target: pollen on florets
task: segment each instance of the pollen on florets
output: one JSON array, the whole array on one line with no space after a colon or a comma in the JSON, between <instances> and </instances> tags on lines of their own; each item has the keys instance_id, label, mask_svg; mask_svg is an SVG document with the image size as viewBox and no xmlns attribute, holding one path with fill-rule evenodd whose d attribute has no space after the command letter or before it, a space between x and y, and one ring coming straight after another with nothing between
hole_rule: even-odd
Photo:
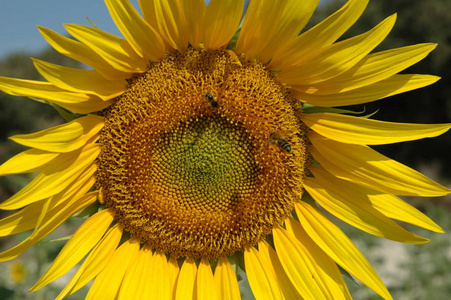
<instances>
[{"instance_id":1,"label":"pollen on florets","mask_svg":"<svg viewBox=\"0 0 451 300\"><path fill-rule=\"evenodd\" d=\"M305 165L308 158L303 128L299 120L300 106L266 68L255 60L244 60L223 50L210 51L189 49L185 52L169 55L165 60L151 64L148 71L132 79L130 87L105 113L105 125L100 138L102 150L98 160L97 187L102 189L103 201L115 210L117 219L131 235L158 250L177 256L214 258L241 250L260 241L285 219L302 193L302 182L305 175ZM277 143L270 143L270 133L281 133L290 148L290 153Z\"/></svg>"}]
</instances>

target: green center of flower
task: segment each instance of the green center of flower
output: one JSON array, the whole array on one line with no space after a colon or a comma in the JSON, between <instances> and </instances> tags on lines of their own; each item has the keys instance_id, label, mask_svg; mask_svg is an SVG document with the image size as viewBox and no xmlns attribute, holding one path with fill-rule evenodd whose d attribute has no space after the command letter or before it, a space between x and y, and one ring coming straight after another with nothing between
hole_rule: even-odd
<instances>
[{"instance_id":1,"label":"green center of flower","mask_svg":"<svg viewBox=\"0 0 451 300\"><path fill-rule=\"evenodd\" d=\"M115 209L117 219L131 235L155 249L178 256L215 258L242 250L259 242L286 218L301 195L305 166L308 159L304 130L299 120L300 106L263 66L256 61L247 61L225 50L210 51L189 49L184 53L175 53L164 60L150 65L149 71L132 79L129 88L105 113L106 122L99 141L103 147L98 159L97 185L107 206Z\"/></svg>"},{"instance_id":2,"label":"green center of flower","mask_svg":"<svg viewBox=\"0 0 451 300\"><path fill-rule=\"evenodd\" d=\"M215 115L199 119L194 119L179 125L178 130L164 134L160 140L156 142L159 149L158 160L152 173L155 175L152 179L154 185L165 187L164 193L178 200L178 204L189 209L220 209L230 207L235 204L242 194L251 193L254 186L256 166L250 150L252 146L249 142L249 138L244 129L228 123L220 117Z\"/></svg>"}]
</instances>

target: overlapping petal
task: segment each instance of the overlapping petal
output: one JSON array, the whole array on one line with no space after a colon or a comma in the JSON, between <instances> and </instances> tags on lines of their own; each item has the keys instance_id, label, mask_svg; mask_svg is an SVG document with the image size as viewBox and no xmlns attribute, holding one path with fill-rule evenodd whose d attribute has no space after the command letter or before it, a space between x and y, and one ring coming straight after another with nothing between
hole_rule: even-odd
<instances>
[{"instance_id":1,"label":"overlapping petal","mask_svg":"<svg viewBox=\"0 0 451 300\"><path fill-rule=\"evenodd\" d=\"M397 74L373 84L363 87L344 92L333 94L321 95L306 93L303 86L298 92L296 85L292 87L295 96L301 101L313 105L321 107L328 107L354 105L365 103L381 99L430 85L438 81L440 77L429 75L425 75Z\"/></svg>"},{"instance_id":2,"label":"overlapping petal","mask_svg":"<svg viewBox=\"0 0 451 300\"><path fill-rule=\"evenodd\" d=\"M10 137L10 139L22 145L50 152L67 153L79 149L88 143L91 139L97 135L104 125L104 117L93 115L83 117L79 118L67 123L34 133L23 135L17 135Z\"/></svg>"},{"instance_id":3,"label":"overlapping petal","mask_svg":"<svg viewBox=\"0 0 451 300\"><path fill-rule=\"evenodd\" d=\"M309 149L315 159L326 169L333 175L343 179L353 181L380 191L389 194L411 196L442 196L451 193L449 189L437 183L420 173L379 153L365 145L345 144L325 138L314 132L309 132L309 138L313 145Z\"/></svg>"},{"instance_id":4,"label":"overlapping petal","mask_svg":"<svg viewBox=\"0 0 451 300\"><path fill-rule=\"evenodd\" d=\"M55 300L60 300L67 296L74 293L84 286L103 270L113 255L114 251L116 250L122 236L122 226L117 224L110 228L102 239L94 248L65 287Z\"/></svg>"},{"instance_id":5,"label":"overlapping petal","mask_svg":"<svg viewBox=\"0 0 451 300\"><path fill-rule=\"evenodd\" d=\"M336 265L329 259L329 264L327 264L328 261L322 261L302 243L296 239L283 228L275 228L273 232L275 247L279 258L285 271L292 282L304 299L345 299L345 295L340 287L330 277L329 272L338 271ZM322 259L327 258L324 254Z\"/></svg>"},{"instance_id":6,"label":"overlapping petal","mask_svg":"<svg viewBox=\"0 0 451 300\"><path fill-rule=\"evenodd\" d=\"M202 40L206 49L217 49L226 46L234 35L239 25L243 9L244 1L242 0L212 0L207 7L202 28ZM227 10L227 14L223 13Z\"/></svg>"},{"instance_id":7,"label":"overlapping petal","mask_svg":"<svg viewBox=\"0 0 451 300\"><path fill-rule=\"evenodd\" d=\"M198 46L202 39L204 20L206 13L207 8L206 4L204 0L180 0L179 2L181 10L184 14L184 24L189 43L194 47ZM207 17L210 18L210 16Z\"/></svg>"},{"instance_id":8,"label":"overlapping petal","mask_svg":"<svg viewBox=\"0 0 451 300\"><path fill-rule=\"evenodd\" d=\"M99 72L91 70L85 70L66 67L53 64L39 60L33 58L34 65L40 74L50 83L59 88L75 93L95 95L103 100L109 100L120 95L129 87L125 80L109 80L102 76Z\"/></svg>"},{"instance_id":9,"label":"overlapping petal","mask_svg":"<svg viewBox=\"0 0 451 300\"><path fill-rule=\"evenodd\" d=\"M188 38L186 32L186 26L185 22L184 11L182 11L178 1L162 0L138 0L142 12L147 23L158 32L159 32L165 43L165 48L168 50L176 49L174 50L184 51L188 46Z\"/></svg>"},{"instance_id":10,"label":"overlapping petal","mask_svg":"<svg viewBox=\"0 0 451 300\"><path fill-rule=\"evenodd\" d=\"M304 1L301 3L287 0L285 1L254 1L250 3L245 16L239 37L236 46L236 53L245 53L247 60L257 56L263 62L267 62L277 46L276 42L280 42L297 35L305 24L304 21L308 20L316 5L315 1ZM275 23L266 21L270 19ZM263 51L267 45L266 53Z\"/></svg>"},{"instance_id":11,"label":"overlapping petal","mask_svg":"<svg viewBox=\"0 0 451 300\"><path fill-rule=\"evenodd\" d=\"M94 50L82 43L57 33L47 28L39 26L38 27L42 35L53 48L64 55L92 67L106 78L110 80L121 80L130 77L129 72L125 72L117 69L109 63L99 54Z\"/></svg>"},{"instance_id":12,"label":"overlapping petal","mask_svg":"<svg viewBox=\"0 0 451 300\"><path fill-rule=\"evenodd\" d=\"M347 71L329 80L310 85L302 86L302 82L296 86L296 90L317 95L327 95L345 92L358 88L370 85L390 77L416 63L426 57L430 52L436 48L437 44L418 44L415 45L388 50L368 55L361 60L353 67Z\"/></svg>"},{"instance_id":13,"label":"overlapping petal","mask_svg":"<svg viewBox=\"0 0 451 300\"><path fill-rule=\"evenodd\" d=\"M99 29L81 25L71 24L66 24L65 27L68 32L100 55L109 64L114 68L123 72L130 73L129 77L131 77L133 73L141 73L146 71L148 66L148 61L142 59L139 56L130 45L128 41L108 33Z\"/></svg>"},{"instance_id":14,"label":"overlapping petal","mask_svg":"<svg viewBox=\"0 0 451 300\"><path fill-rule=\"evenodd\" d=\"M76 181L81 174L86 170L94 168L96 167L91 165L97 157L100 151L100 147L97 145L89 145L78 151L74 151L58 157L51 166L41 173L25 187L17 193L4 202L0 204L0 209L8 210L17 209L29 204L48 198L59 193Z\"/></svg>"},{"instance_id":15,"label":"overlapping petal","mask_svg":"<svg viewBox=\"0 0 451 300\"><path fill-rule=\"evenodd\" d=\"M259 253L267 263L269 270L274 273L277 279L278 284L282 294L285 299L300 299L301 296L292 282L291 282L282 265L275 249L265 241L258 242L258 247Z\"/></svg>"},{"instance_id":16,"label":"overlapping petal","mask_svg":"<svg viewBox=\"0 0 451 300\"><path fill-rule=\"evenodd\" d=\"M252 292L256 299L266 299L270 300L275 299L283 299L283 296L279 287L277 278L269 260L265 253L261 253L253 247L244 250L244 257L246 272Z\"/></svg>"},{"instance_id":17,"label":"overlapping petal","mask_svg":"<svg viewBox=\"0 0 451 300\"><path fill-rule=\"evenodd\" d=\"M106 3L112 17L119 29L125 37L137 54L144 58L156 61L165 58L165 52L164 43L158 32L153 28L144 20L142 18L128 0L117 0L115 1L107 0Z\"/></svg>"},{"instance_id":18,"label":"overlapping petal","mask_svg":"<svg viewBox=\"0 0 451 300\"><path fill-rule=\"evenodd\" d=\"M388 217L424 228L435 232L444 233L445 231L438 225L427 216L414 207L398 197L394 196L395 195L377 193L376 191L369 191L369 198L372 203L373 207Z\"/></svg>"},{"instance_id":19,"label":"overlapping petal","mask_svg":"<svg viewBox=\"0 0 451 300\"><path fill-rule=\"evenodd\" d=\"M262 39L266 41L266 44L262 43L262 47L254 56L258 55L260 61L265 62L269 61L279 52L282 45L285 45L298 36L301 31L307 23L317 6L319 1L317 0L300 1L296 0L288 0L279 19L275 18L271 18L274 22L268 22L262 17L256 18L256 22L271 24L273 26L272 35L269 35L269 30L263 34ZM254 28L251 27L250 34L255 33ZM259 2L267 3L272 1L261 1ZM278 2L278 6L282 6L282 4ZM246 14L246 15L250 13L249 9Z\"/></svg>"},{"instance_id":20,"label":"overlapping petal","mask_svg":"<svg viewBox=\"0 0 451 300\"><path fill-rule=\"evenodd\" d=\"M104 101L97 96L77 93L70 92L55 86L47 82L0 77L0 90L6 93L17 96L22 96L46 100L62 107L76 113L85 114L94 112L106 108L114 102L110 101Z\"/></svg>"},{"instance_id":21,"label":"overlapping petal","mask_svg":"<svg viewBox=\"0 0 451 300\"><path fill-rule=\"evenodd\" d=\"M203 300L218 300L222 298L219 298L218 288L216 285L210 263L207 259L203 258L199 264L198 271L196 277L194 296L194 299Z\"/></svg>"},{"instance_id":22,"label":"overlapping petal","mask_svg":"<svg viewBox=\"0 0 451 300\"><path fill-rule=\"evenodd\" d=\"M215 283L218 290L219 299L225 300L229 300L240 299L240 292L236 275L226 256L223 256L218 259L218 263L215 269L214 278Z\"/></svg>"},{"instance_id":23,"label":"overlapping petal","mask_svg":"<svg viewBox=\"0 0 451 300\"><path fill-rule=\"evenodd\" d=\"M169 259L167 266L168 266L168 275L171 289L172 293L172 299L175 298L175 294L177 283L177 281L180 270L177 260L172 256Z\"/></svg>"},{"instance_id":24,"label":"overlapping petal","mask_svg":"<svg viewBox=\"0 0 451 300\"><path fill-rule=\"evenodd\" d=\"M329 113L315 113L311 114L303 114L301 117L302 121L313 130L321 135L330 139L344 143L364 145L376 145L394 143L415 140L423 138L434 137L442 134L451 128L451 124L422 124L394 123L381 121L358 117Z\"/></svg>"},{"instance_id":25,"label":"overlapping petal","mask_svg":"<svg viewBox=\"0 0 451 300\"><path fill-rule=\"evenodd\" d=\"M335 42L343 33L353 25L363 12L368 3L368 0L350 0L340 9L317 25L286 43L280 45L278 50L273 57L269 66L273 70L283 70L297 62L307 59L315 55L319 51ZM315 48L315 52L310 50Z\"/></svg>"},{"instance_id":26,"label":"overlapping petal","mask_svg":"<svg viewBox=\"0 0 451 300\"><path fill-rule=\"evenodd\" d=\"M42 209L45 201L39 201L41 202L34 203L0 220L0 237L11 235L26 231L32 229L36 226L37 221L41 214Z\"/></svg>"},{"instance_id":27,"label":"overlapping petal","mask_svg":"<svg viewBox=\"0 0 451 300\"><path fill-rule=\"evenodd\" d=\"M114 299L119 295L119 291L121 287L121 284L126 272L136 259L139 253L139 242L134 239L129 239L123 243L120 247L116 249L108 263L96 278L91 287L86 297L87 300L102 299Z\"/></svg>"},{"instance_id":28,"label":"overlapping petal","mask_svg":"<svg viewBox=\"0 0 451 300\"><path fill-rule=\"evenodd\" d=\"M161 275L156 277L151 277L152 269L156 267L152 263L152 250L148 245L144 245L139 252L136 257L132 259L131 265L127 269L120 288L118 299L148 299L152 296L157 299L170 299L169 297L162 298L160 294L150 294L151 286L155 285L158 278L165 277L165 274L163 270ZM163 287L162 292L166 291ZM148 280L151 278L155 280Z\"/></svg>"},{"instance_id":29,"label":"overlapping petal","mask_svg":"<svg viewBox=\"0 0 451 300\"><path fill-rule=\"evenodd\" d=\"M156 250L152 256L149 263L149 276L146 278L154 278L152 284L149 284L149 296L157 298L166 299L172 299L173 295L174 288L173 283L169 274L170 263L168 263L166 256L162 251Z\"/></svg>"},{"instance_id":30,"label":"overlapping petal","mask_svg":"<svg viewBox=\"0 0 451 300\"><path fill-rule=\"evenodd\" d=\"M68 219L75 213L80 210L92 203L94 203L97 199L98 192L96 191L87 194L80 198L73 199L64 205L61 206L60 209L54 211L50 218L39 228L34 231L28 238L14 247L0 253L0 261L5 261L13 259L17 257L27 249L32 246L38 242L43 238L49 234L63 223Z\"/></svg>"},{"instance_id":31,"label":"overlapping petal","mask_svg":"<svg viewBox=\"0 0 451 300\"><path fill-rule=\"evenodd\" d=\"M196 276L197 272L197 268L196 264L193 259L188 257L184 261L179 274L176 285L175 293L175 300L183 300L187 298L190 299L194 297L195 281Z\"/></svg>"},{"instance_id":32,"label":"overlapping petal","mask_svg":"<svg viewBox=\"0 0 451 300\"><path fill-rule=\"evenodd\" d=\"M47 164L51 163L59 154L59 153L45 151L38 149L29 149L18 154L11 158L7 161L0 165L0 176L23 173L28 173L40 171L45 168Z\"/></svg>"},{"instance_id":33,"label":"overlapping petal","mask_svg":"<svg viewBox=\"0 0 451 300\"><path fill-rule=\"evenodd\" d=\"M299 222L289 216L285 221L287 236L294 244L297 244L293 238L293 237L302 244L303 247L308 250L318 267L317 269L319 277L317 280L323 281L326 287L333 296L334 299L351 299L351 296L344 279L337 265L308 235Z\"/></svg>"},{"instance_id":34,"label":"overlapping petal","mask_svg":"<svg viewBox=\"0 0 451 300\"><path fill-rule=\"evenodd\" d=\"M60 277L68 271L82 259L100 240L107 230L114 218L114 211L111 209L107 209L97 213L92 216L80 226L71 238L66 244L55 259L50 267L40 279L30 290L31 291L37 290Z\"/></svg>"},{"instance_id":35,"label":"overlapping petal","mask_svg":"<svg viewBox=\"0 0 451 300\"><path fill-rule=\"evenodd\" d=\"M393 299L387 289L370 264L366 259L343 232L325 216L321 212L305 202L298 202L295 206L300 223L310 237L322 250L338 264L385 299Z\"/></svg>"},{"instance_id":36,"label":"overlapping petal","mask_svg":"<svg viewBox=\"0 0 451 300\"><path fill-rule=\"evenodd\" d=\"M306 190L315 200L320 205L329 212L344 221L355 227L374 235L404 243L421 244L428 242L429 240L411 233L406 230L374 208L366 197L357 197L360 195L351 190L348 190L339 185L341 180L334 180L334 177L323 170L315 167L315 174L318 178L306 178L304 185Z\"/></svg>"},{"instance_id":37,"label":"overlapping petal","mask_svg":"<svg viewBox=\"0 0 451 300\"><path fill-rule=\"evenodd\" d=\"M288 85L312 84L324 81L340 75L350 69L355 65L384 40L394 25L396 19L396 15L387 18L369 31L360 35L334 44L319 51L315 51L317 55L308 60L302 59L286 69L282 70L277 79Z\"/></svg>"}]
</instances>

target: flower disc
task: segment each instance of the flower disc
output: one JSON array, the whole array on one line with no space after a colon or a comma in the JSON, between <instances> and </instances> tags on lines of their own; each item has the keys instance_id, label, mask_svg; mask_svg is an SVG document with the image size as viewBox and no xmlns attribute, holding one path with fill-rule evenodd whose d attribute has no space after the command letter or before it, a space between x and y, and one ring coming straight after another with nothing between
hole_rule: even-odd
<instances>
[{"instance_id":1,"label":"flower disc","mask_svg":"<svg viewBox=\"0 0 451 300\"><path fill-rule=\"evenodd\" d=\"M241 250L259 242L287 217L302 192L305 165L308 158L303 128L298 118L300 106L260 63L237 58L224 50L210 51L190 49L184 53L176 53L150 66L149 71L134 78L129 88L105 113L106 122L100 138L102 149L98 162L97 186L102 192L106 205L115 209L117 219L131 235L159 250L179 256L214 258Z\"/></svg>"}]
</instances>

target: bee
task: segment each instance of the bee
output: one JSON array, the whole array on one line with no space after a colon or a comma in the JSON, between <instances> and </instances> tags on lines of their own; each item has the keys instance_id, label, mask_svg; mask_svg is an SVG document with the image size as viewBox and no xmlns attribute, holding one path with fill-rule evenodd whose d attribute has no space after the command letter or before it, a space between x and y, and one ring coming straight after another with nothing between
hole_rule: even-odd
<instances>
[{"instance_id":1,"label":"bee","mask_svg":"<svg viewBox=\"0 0 451 300\"><path fill-rule=\"evenodd\" d=\"M213 108L217 108L218 106L218 102L215 100L214 95L210 94L211 93L206 93L205 96L207 99L211 104Z\"/></svg>"},{"instance_id":2,"label":"bee","mask_svg":"<svg viewBox=\"0 0 451 300\"><path fill-rule=\"evenodd\" d=\"M293 152L292 151L291 147L287 140L284 139L281 134L274 132L269 135L270 143L275 144L277 144L280 148L289 153Z\"/></svg>"}]
</instances>

